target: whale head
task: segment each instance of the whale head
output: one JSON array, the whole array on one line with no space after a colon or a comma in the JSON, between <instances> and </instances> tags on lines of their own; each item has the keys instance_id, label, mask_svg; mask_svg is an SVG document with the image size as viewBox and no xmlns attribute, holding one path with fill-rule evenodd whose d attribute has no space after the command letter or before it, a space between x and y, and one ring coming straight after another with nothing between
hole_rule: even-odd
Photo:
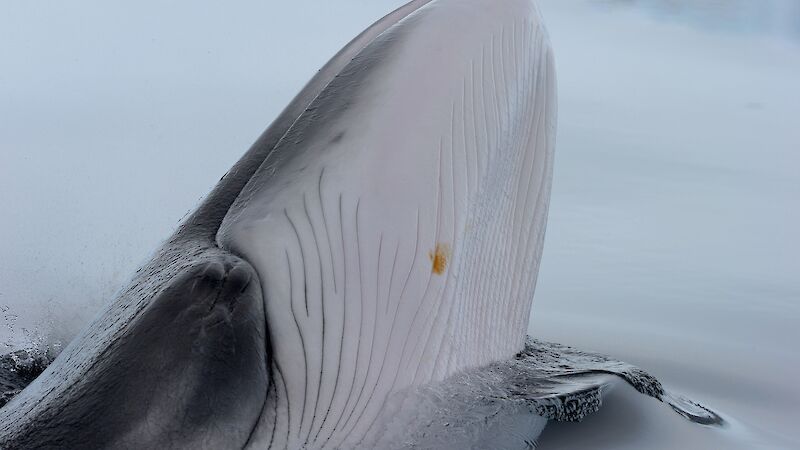
<instances>
[{"instance_id":1,"label":"whale head","mask_svg":"<svg viewBox=\"0 0 800 450\"><path fill-rule=\"evenodd\" d=\"M439 0L424 2L357 52L294 122L245 187L226 216L216 236L219 246L249 261L259 274L273 354L272 364L276 385L276 428L291 446L352 445L379 426L374 424L391 394L413 385L441 380L463 369L511 357L523 347L542 246L550 187L555 119L555 81L551 51L536 8L529 0Z\"/></svg>"},{"instance_id":2,"label":"whale head","mask_svg":"<svg viewBox=\"0 0 800 450\"><path fill-rule=\"evenodd\" d=\"M191 448L348 448L388 439L390 402L408 389L447 379L460 371L512 357L523 348L542 247L550 193L556 120L555 78L552 51L537 8L531 0L414 0L373 25L337 54L311 81L131 282L38 379L0 411L0 446L7 448L61 446Z\"/></svg>"}]
</instances>

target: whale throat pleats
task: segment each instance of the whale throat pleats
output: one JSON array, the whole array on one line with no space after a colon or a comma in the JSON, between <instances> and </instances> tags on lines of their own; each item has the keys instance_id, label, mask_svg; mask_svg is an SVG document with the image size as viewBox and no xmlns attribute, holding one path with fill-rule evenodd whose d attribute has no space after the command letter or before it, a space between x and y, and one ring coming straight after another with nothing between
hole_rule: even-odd
<instances>
[{"instance_id":1,"label":"whale throat pleats","mask_svg":"<svg viewBox=\"0 0 800 450\"><path fill-rule=\"evenodd\" d=\"M352 59L298 118L241 193L224 220L217 237L220 246L246 259L259 272L272 355L274 412L264 416L288 446L332 447L354 445L377 428L375 421L391 393L416 385L441 380L458 371L511 357L523 347L542 246L550 190L555 132L555 81L552 53L536 7L527 0L433 0L380 34Z\"/></svg>"}]
</instances>

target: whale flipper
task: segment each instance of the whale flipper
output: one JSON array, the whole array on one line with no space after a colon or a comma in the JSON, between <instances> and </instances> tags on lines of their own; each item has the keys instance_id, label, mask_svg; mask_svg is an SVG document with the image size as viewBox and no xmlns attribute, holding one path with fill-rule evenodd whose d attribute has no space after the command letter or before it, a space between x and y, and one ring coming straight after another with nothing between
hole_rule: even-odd
<instances>
[{"instance_id":1,"label":"whale flipper","mask_svg":"<svg viewBox=\"0 0 800 450\"><path fill-rule=\"evenodd\" d=\"M463 371L442 381L414 387L393 394L377 423L381 424L358 444L364 448L412 448L449 449L472 448L532 448L547 421L580 421L600 409L605 395L619 383L627 383L640 393L667 404L677 413L690 421L705 425L720 425L724 423L721 417L706 407L665 389L655 377L638 367L600 354L581 351L568 346L529 338L523 350L511 359Z\"/></svg>"}]
</instances>

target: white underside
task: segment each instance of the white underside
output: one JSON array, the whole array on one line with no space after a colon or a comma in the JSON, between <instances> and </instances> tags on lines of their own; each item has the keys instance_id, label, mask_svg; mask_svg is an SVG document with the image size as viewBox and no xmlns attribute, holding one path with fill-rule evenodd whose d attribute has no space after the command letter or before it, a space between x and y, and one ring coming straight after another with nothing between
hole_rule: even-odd
<instances>
[{"instance_id":1,"label":"white underside","mask_svg":"<svg viewBox=\"0 0 800 450\"><path fill-rule=\"evenodd\" d=\"M342 107L316 109L307 114L326 114L315 119L308 131L283 141L259 171L227 217L218 235L221 246L241 255L255 267L261 279L274 362L276 411L273 445L296 447L353 446L368 433L390 393L408 386L441 379L457 371L514 355L523 345L542 246L549 197L555 127L555 82L551 52L535 6L528 0L434 0L382 34L348 68L356 85L343 100L331 91L323 102L341 102Z\"/></svg>"}]
</instances>

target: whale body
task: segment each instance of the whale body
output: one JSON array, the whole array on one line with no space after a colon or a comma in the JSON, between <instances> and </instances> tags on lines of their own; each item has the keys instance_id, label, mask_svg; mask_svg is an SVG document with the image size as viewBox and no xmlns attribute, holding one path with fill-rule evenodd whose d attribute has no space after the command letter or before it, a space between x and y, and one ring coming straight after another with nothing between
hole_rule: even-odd
<instances>
[{"instance_id":1,"label":"whale body","mask_svg":"<svg viewBox=\"0 0 800 450\"><path fill-rule=\"evenodd\" d=\"M556 86L552 51L536 5L529 0L414 0L367 28L323 67L97 318L36 379L0 410L0 448L318 448L459 446L500 440L497 427L478 437L474 425L507 410L506 420L526 430L516 444L530 446L547 419L576 419L599 405L596 395L615 372L651 396L662 396L659 384L640 373L581 355L579 360L606 364L589 379L590 368L552 358L563 350L536 352L526 333L543 243L551 183L556 119ZM448 416L449 404L472 411L472 420ZM525 395L508 386L528 386Z\"/></svg>"}]
</instances>

